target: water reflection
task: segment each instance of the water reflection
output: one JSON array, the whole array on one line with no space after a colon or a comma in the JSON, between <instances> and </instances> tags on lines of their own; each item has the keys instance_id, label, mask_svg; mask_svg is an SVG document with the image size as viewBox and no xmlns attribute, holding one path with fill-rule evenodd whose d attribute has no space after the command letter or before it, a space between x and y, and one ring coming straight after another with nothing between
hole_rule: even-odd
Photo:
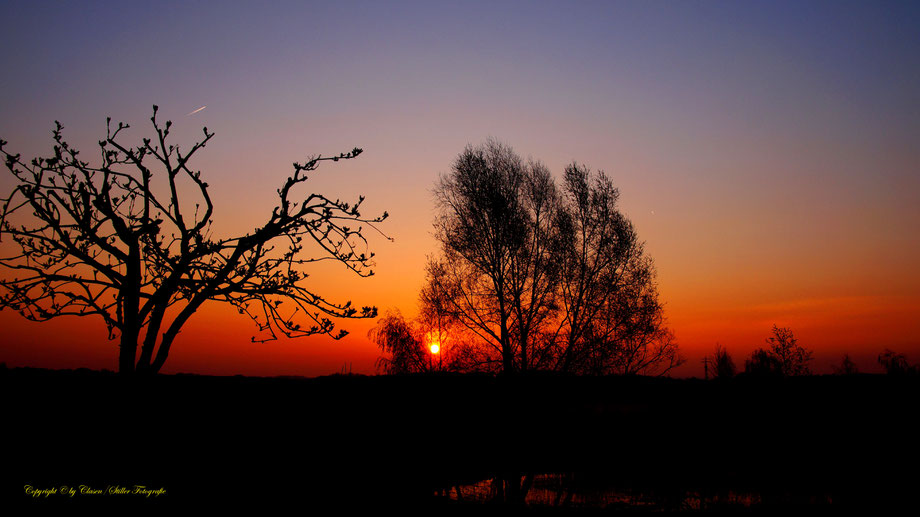
<instances>
[{"instance_id":1,"label":"water reflection","mask_svg":"<svg viewBox=\"0 0 920 517\"><path fill-rule=\"evenodd\" d=\"M612 487L610 480L598 475L579 473L544 473L533 475L496 476L469 483L453 485L436 491L434 495L459 503L474 504L497 503L521 503L531 506L570 508L623 508L652 510L687 510L696 511L736 509L758 507L775 503L795 503L789 499L789 494L764 494L750 491L722 490L707 493L695 490ZM831 497L826 495L808 495L798 502L810 504L832 504ZM513 494L512 486L518 487L517 493Z\"/></svg>"}]
</instances>

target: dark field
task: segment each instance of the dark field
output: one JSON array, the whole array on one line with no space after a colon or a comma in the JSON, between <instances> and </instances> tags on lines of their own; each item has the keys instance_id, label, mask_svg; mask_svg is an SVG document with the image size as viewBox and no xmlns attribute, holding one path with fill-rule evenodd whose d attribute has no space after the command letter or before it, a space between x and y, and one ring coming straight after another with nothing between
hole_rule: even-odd
<instances>
[{"instance_id":1,"label":"dark field","mask_svg":"<svg viewBox=\"0 0 920 517\"><path fill-rule=\"evenodd\" d=\"M146 506L287 507L292 509L414 507L437 511L525 510L532 513L769 512L803 506L820 510L885 509L915 505L918 491L917 377L897 378L871 375L715 381L626 378L438 376L385 377L335 376L312 379L222 377L175 375L136 381L101 372L1 369L6 450L3 472L3 500L28 507L97 505ZM485 504L496 495L494 479L525 480L526 504ZM26 495L24 486L59 491L40 498ZM105 490L132 492L137 484L164 494L109 493ZM59 493L64 485L77 489L74 497ZM79 494L81 484L104 493Z\"/></svg>"}]
</instances>

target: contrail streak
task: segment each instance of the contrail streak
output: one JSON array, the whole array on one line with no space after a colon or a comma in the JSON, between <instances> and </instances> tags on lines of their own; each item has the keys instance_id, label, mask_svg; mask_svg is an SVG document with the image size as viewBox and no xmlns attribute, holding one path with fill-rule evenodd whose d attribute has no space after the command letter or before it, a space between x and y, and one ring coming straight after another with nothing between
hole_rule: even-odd
<instances>
[{"instance_id":1,"label":"contrail streak","mask_svg":"<svg viewBox=\"0 0 920 517\"><path fill-rule=\"evenodd\" d=\"M205 109L207 106L205 105L187 114L186 116L189 116L199 112Z\"/></svg>"}]
</instances>

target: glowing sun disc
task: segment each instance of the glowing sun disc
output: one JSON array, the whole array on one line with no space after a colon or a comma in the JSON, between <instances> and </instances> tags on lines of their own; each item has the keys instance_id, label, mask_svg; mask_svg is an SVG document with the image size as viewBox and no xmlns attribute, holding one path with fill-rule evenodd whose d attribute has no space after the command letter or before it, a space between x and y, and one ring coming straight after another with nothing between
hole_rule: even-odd
<instances>
[{"instance_id":1,"label":"glowing sun disc","mask_svg":"<svg viewBox=\"0 0 920 517\"><path fill-rule=\"evenodd\" d=\"M430 350L432 354L438 354L440 350L440 346L436 343L432 343L430 346Z\"/></svg>"}]
</instances>

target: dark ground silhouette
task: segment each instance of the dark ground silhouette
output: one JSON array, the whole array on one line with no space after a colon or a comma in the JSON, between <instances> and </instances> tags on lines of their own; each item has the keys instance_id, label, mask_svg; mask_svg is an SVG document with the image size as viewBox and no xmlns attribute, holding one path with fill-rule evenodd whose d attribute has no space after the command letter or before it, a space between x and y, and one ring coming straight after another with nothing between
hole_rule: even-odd
<instances>
[{"instance_id":1,"label":"dark ground silhouette","mask_svg":"<svg viewBox=\"0 0 920 517\"><path fill-rule=\"evenodd\" d=\"M785 378L737 378L726 381L677 380L636 377L580 377L540 374L509 378L467 375L335 376L312 379L164 375L137 380L104 372L1 368L6 444L3 499L30 507L102 504L167 506L193 504L223 507L284 505L291 508L411 506L460 510L473 508L435 495L437 491L498 477L522 479L518 488L528 489L526 474L550 474L649 495L661 510L687 510L687 493L714 500L728 493L758 493L756 511L804 505L842 509L915 505L917 458L915 426L917 378L868 375ZM161 497L76 495L29 498L23 486L45 488L82 485L103 489L108 486L166 488Z\"/></svg>"}]
</instances>

